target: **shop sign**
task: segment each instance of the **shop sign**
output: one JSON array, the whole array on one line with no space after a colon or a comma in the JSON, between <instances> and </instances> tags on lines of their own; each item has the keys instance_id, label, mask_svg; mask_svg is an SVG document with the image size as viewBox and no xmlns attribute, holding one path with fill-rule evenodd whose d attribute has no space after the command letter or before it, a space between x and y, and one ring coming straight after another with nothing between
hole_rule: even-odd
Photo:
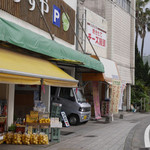
<instances>
[{"instance_id":1,"label":"shop sign","mask_svg":"<svg viewBox=\"0 0 150 150\"><path fill-rule=\"evenodd\" d=\"M111 97L110 110L110 114L117 114L118 112L118 108L120 97L121 85L121 81L119 80L113 80L112 85L112 92Z\"/></svg>"},{"instance_id":2,"label":"shop sign","mask_svg":"<svg viewBox=\"0 0 150 150\"><path fill-rule=\"evenodd\" d=\"M60 27L60 13L61 13L59 8L57 6L53 5L53 24L59 27Z\"/></svg>"},{"instance_id":3,"label":"shop sign","mask_svg":"<svg viewBox=\"0 0 150 150\"><path fill-rule=\"evenodd\" d=\"M45 14L43 13L48 13L49 11L48 0L40 0L41 6L41 12L43 16ZM34 11L35 10L35 6L36 6L35 0L28 0L28 1L31 6L32 7L28 9L31 11ZM18 3L22 1L20 0L14 0L14 2Z\"/></svg>"},{"instance_id":4,"label":"shop sign","mask_svg":"<svg viewBox=\"0 0 150 150\"><path fill-rule=\"evenodd\" d=\"M71 125L69 123L65 112L61 112L62 117L67 128L68 127Z\"/></svg>"},{"instance_id":5,"label":"shop sign","mask_svg":"<svg viewBox=\"0 0 150 150\"><path fill-rule=\"evenodd\" d=\"M109 114L109 103L111 102L107 101L102 101L102 106L101 115L104 116L108 116Z\"/></svg>"},{"instance_id":6,"label":"shop sign","mask_svg":"<svg viewBox=\"0 0 150 150\"><path fill-rule=\"evenodd\" d=\"M72 34L73 31L71 30L75 30L75 11L68 5L63 1L61 0L37 0L38 3L40 8L41 13L40 13L37 5L36 0L11 0L13 1L7 0L1 0L0 6L0 10L1 9L9 13L14 16L19 18L39 28L48 32L48 30L42 17L41 14L44 16L47 23L52 33L53 34L57 37L62 39L70 43L70 44L74 44L74 34ZM72 28L70 28L70 24L72 24ZM65 13L64 11L65 9ZM68 20L69 18L69 22Z\"/></svg>"},{"instance_id":7,"label":"shop sign","mask_svg":"<svg viewBox=\"0 0 150 150\"><path fill-rule=\"evenodd\" d=\"M105 31L94 25L90 23L87 23L87 31L88 37L90 41L92 44L102 48L106 48L106 37L107 39L106 31Z\"/></svg>"}]
</instances>

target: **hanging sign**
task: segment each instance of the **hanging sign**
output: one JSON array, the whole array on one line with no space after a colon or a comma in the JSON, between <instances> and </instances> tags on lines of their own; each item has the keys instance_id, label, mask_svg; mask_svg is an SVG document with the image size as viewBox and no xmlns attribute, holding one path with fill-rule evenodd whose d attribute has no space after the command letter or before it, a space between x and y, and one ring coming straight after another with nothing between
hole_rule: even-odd
<instances>
[{"instance_id":1,"label":"hanging sign","mask_svg":"<svg viewBox=\"0 0 150 150\"><path fill-rule=\"evenodd\" d=\"M122 110L123 97L123 93L125 88L126 88L126 83L121 83L120 98L119 105L119 110Z\"/></svg>"},{"instance_id":2,"label":"hanging sign","mask_svg":"<svg viewBox=\"0 0 150 150\"><path fill-rule=\"evenodd\" d=\"M119 80L113 80L112 85L112 92L111 96L110 109L110 114L117 114L118 112L118 107L120 98L120 94L121 88L120 89L121 85L121 81Z\"/></svg>"},{"instance_id":3,"label":"hanging sign","mask_svg":"<svg viewBox=\"0 0 150 150\"><path fill-rule=\"evenodd\" d=\"M94 81L92 82L93 86L93 99L94 103L95 115L95 119L101 119L100 106L99 92L99 83L96 81Z\"/></svg>"},{"instance_id":4,"label":"hanging sign","mask_svg":"<svg viewBox=\"0 0 150 150\"><path fill-rule=\"evenodd\" d=\"M92 44L102 48L106 48L106 37L107 39L106 35L106 31L105 31L94 25L90 23L87 23L87 31L88 37L89 39Z\"/></svg>"}]
</instances>

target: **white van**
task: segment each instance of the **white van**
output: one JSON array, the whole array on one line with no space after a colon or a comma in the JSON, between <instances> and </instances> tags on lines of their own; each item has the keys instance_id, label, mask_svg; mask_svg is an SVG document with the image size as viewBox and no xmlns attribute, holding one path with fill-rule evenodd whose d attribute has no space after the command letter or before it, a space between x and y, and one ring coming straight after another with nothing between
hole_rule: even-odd
<instances>
[{"instance_id":1,"label":"white van","mask_svg":"<svg viewBox=\"0 0 150 150\"><path fill-rule=\"evenodd\" d=\"M57 87L53 87L51 88L52 102L63 104L62 105L62 112L63 110L66 114L70 124L73 125L77 125L77 124L82 122L86 122L90 119L91 115L91 106L90 104L86 102L86 100L83 95L82 90L79 88L67 88Z\"/></svg>"}]
</instances>

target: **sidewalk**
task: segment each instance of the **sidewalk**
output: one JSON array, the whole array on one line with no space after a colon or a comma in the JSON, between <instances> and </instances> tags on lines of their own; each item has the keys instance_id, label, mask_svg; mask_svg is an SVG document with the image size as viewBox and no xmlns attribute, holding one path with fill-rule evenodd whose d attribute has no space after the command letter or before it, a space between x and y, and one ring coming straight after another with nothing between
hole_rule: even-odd
<instances>
[{"instance_id":1,"label":"sidewalk","mask_svg":"<svg viewBox=\"0 0 150 150\"><path fill-rule=\"evenodd\" d=\"M149 114L134 113L130 113L126 112L125 111L123 119L119 119L119 115L115 116L114 117L114 121L111 123L105 123L104 119L103 119L99 121L89 121L88 123L79 125L80 126L72 126L68 128L65 128L65 127L61 129L61 142L56 144L51 143L47 146L35 145L25 146L27 145L0 145L0 150L8 150L12 149L19 150L35 150L33 149L39 150L37 149L44 150L81 150L79 149L86 150L123 150L124 148L124 143L127 136L130 130L136 125L143 119L150 116Z\"/></svg>"}]
</instances>

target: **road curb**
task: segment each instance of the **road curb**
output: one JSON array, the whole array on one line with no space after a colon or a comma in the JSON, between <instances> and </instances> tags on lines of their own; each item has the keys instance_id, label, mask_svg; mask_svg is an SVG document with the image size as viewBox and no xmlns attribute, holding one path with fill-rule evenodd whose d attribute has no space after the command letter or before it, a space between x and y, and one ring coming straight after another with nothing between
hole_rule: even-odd
<instances>
[{"instance_id":1,"label":"road curb","mask_svg":"<svg viewBox=\"0 0 150 150\"><path fill-rule=\"evenodd\" d=\"M134 135L135 132L139 125L138 123L137 125L132 128L129 133L125 141L124 150L132 150L132 143Z\"/></svg>"},{"instance_id":2,"label":"road curb","mask_svg":"<svg viewBox=\"0 0 150 150\"><path fill-rule=\"evenodd\" d=\"M136 125L131 129L125 141L124 148L124 150L134 150L132 149L139 147L137 148L142 149L144 146L144 132L146 128L150 123L150 120L146 117L144 118ZM143 135L143 137L139 136L136 135ZM135 145L135 141L139 143L136 143L136 145Z\"/></svg>"}]
</instances>

